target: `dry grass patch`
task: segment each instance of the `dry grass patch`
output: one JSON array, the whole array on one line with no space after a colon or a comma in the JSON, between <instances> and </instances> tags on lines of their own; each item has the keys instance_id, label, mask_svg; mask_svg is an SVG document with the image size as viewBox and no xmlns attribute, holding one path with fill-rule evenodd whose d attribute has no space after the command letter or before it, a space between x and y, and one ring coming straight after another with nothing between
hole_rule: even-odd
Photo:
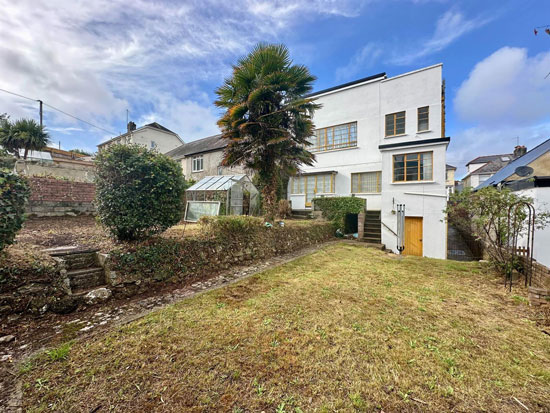
<instances>
[{"instance_id":1,"label":"dry grass patch","mask_svg":"<svg viewBox=\"0 0 550 413\"><path fill-rule=\"evenodd\" d=\"M550 404L550 340L529 320L530 310L522 300L516 300L476 264L416 258L395 259L379 251L361 246L342 243L222 289L205 294L154 313L105 336L73 344L68 353L54 361L45 354L23 372L25 408L29 411L112 411L330 412L335 411L478 411L515 412L523 410L518 401L533 411L547 411Z\"/></svg>"}]
</instances>

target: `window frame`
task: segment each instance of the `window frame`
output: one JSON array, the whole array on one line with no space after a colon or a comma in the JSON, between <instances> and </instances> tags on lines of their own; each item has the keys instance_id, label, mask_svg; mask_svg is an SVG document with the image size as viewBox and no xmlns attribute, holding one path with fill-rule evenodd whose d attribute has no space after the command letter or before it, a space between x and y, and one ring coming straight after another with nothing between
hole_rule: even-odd
<instances>
[{"instance_id":1,"label":"window frame","mask_svg":"<svg viewBox=\"0 0 550 413\"><path fill-rule=\"evenodd\" d=\"M433 151L425 151L421 152L416 152L397 154L392 155L392 183L398 183L421 182L433 182L433 174L434 158ZM417 170L418 178L420 178L421 162L420 162L422 154L426 154L431 153L431 178L427 179L407 180L407 156L412 155L417 155L417 163L418 161ZM402 156L404 157L403 161L404 165L403 170L403 180L395 180L395 158L398 156Z\"/></svg>"},{"instance_id":2,"label":"window frame","mask_svg":"<svg viewBox=\"0 0 550 413\"><path fill-rule=\"evenodd\" d=\"M301 175L292 177L291 190L291 195L305 195L307 192L307 187L308 181L313 181L314 183L313 191L316 195L317 193L324 194L335 194L334 183L335 185L334 173L320 173L318 174ZM322 176L330 176L330 192L318 191L318 177ZM296 183L298 183L300 179L304 179L303 192L299 192L300 190L300 185Z\"/></svg>"},{"instance_id":3,"label":"window frame","mask_svg":"<svg viewBox=\"0 0 550 413\"><path fill-rule=\"evenodd\" d=\"M425 106L417 108L417 132L426 132L430 130L430 107L428 106ZM426 116L427 124L426 129L420 129L420 117L421 115L420 110L424 110L422 109L426 109Z\"/></svg>"},{"instance_id":4,"label":"window frame","mask_svg":"<svg viewBox=\"0 0 550 413\"><path fill-rule=\"evenodd\" d=\"M404 110L405 111L401 111L388 114L385 115L385 125L384 123L385 131L385 137L392 137L406 135L406 111ZM400 115L398 114L403 114L403 124L404 124L402 133L397 133L397 115ZM393 134L388 134L388 127L387 129L388 124L387 120L389 116L393 116Z\"/></svg>"},{"instance_id":5,"label":"window frame","mask_svg":"<svg viewBox=\"0 0 550 413\"><path fill-rule=\"evenodd\" d=\"M197 155L192 157L192 172L202 172L204 169L204 160L203 155ZM196 168L196 163L198 164L199 162L200 160L200 169L198 168Z\"/></svg>"},{"instance_id":6,"label":"window frame","mask_svg":"<svg viewBox=\"0 0 550 413\"><path fill-rule=\"evenodd\" d=\"M345 149L357 147L357 140L358 142L357 133L358 135L357 121L349 122L316 129L313 136L311 136L315 138L315 142L307 148L311 153L325 152L333 150ZM346 125L348 130L347 137L347 144L341 145L343 144L335 145L335 128L341 127ZM330 146L328 143L328 133L327 133L330 128L332 131L332 143ZM352 138L352 133L351 133L353 124L355 127L355 135L353 140ZM317 134L323 131L325 136L322 138ZM324 141L324 145L320 144L321 139L325 140ZM317 147L317 142L319 145Z\"/></svg>"},{"instance_id":7,"label":"window frame","mask_svg":"<svg viewBox=\"0 0 550 413\"><path fill-rule=\"evenodd\" d=\"M376 194L381 193L381 175L382 171L366 171L362 172L359 172L351 173L350 186L350 193L353 194ZM358 189L362 190L361 179L361 175L365 174L369 174L370 173L375 173L376 175L377 183L376 181L376 186L378 190L373 192L374 191L353 191L353 176L356 175L358 176Z\"/></svg>"}]
</instances>

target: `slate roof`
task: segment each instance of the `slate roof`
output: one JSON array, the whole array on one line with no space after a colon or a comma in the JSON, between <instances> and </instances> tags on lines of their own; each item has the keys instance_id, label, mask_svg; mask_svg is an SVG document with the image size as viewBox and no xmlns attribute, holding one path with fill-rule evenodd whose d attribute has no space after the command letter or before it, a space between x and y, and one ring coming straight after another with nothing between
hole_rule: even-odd
<instances>
[{"instance_id":1,"label":"slate roof","mask_svg":"<svg viewBox=\"0 0 550 413\"><path fill-rule=\"evenodd\" d=\"M147 124L140 127L133 131L131 132L135 132L147 127L149 127L157 129L174 135L181 141L181 138L174 132L156 122L152 122L152 123ZM99 144L96 146L100 147L108 143L121 137L129 136L129 132L125 132Z\"/></svg>"},{"instance_id":2,"label":"slate roof","mask_svg":"<svg viewBox=\"0 0 550 413\"><path fill-rule=\"evenodd\" d=\"M217 150L221 150L227 146L227 142L221 138L222 134L219 134L186 143L174 149L166 154L166 155L171 157L175 159L181 159L186 156L209 152Z\"/></svg>"},{"instance_id":3,"label":"slate roof","mask_svg":"<svg viewBox=\"0 0 550 413\"><path fill-rule=\"evenodd\" d=\"M488 179L477 187L475 188L478 189L492 185L496 185L504 181L515 173L516 168L520 166L526 166L544 154L550 151L550 139L548 139L525 154L509 163Z\"/></svg>"},{"instance_id":4,"label":"slate roof","mask_svg":"<svg viewBox=\"0 0 550 413\"><path fill-rule=\"evenodd\" d=\"M448 170L450 169L455 170L458 169L454 166L449 164L446 164L446 169Z\"/></svg>"},{"instance_id":5,"label":"slate roof","mask_svg":"<svg viewBox=\"0 0 550 413\"><path fill-rule=\"evenodd\" d=\"M468 162L466 165L467 166L471 164L482 163L486 163L494 161L498 161L498 160L507 162L513 159L514 154L499 154L497 155L492 155L480 156ZM504 161L503 157L508 157L508 159Z\"/></svg>"}]
</instances>

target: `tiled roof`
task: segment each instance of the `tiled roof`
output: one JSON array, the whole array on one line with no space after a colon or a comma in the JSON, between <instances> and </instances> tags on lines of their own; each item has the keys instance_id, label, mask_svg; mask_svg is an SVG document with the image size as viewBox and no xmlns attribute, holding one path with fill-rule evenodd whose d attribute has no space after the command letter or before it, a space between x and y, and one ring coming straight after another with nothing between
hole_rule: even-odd
<instances>
[{"instance_id":1,"label":"tiled roof","mask_svg":"<svg viewBox=\"0 0 550 413\"><path fill-rule=\"evenodd\" d=\"M482 163L486 163L499 160L507 162L513 159L514 154L499 154L497 155L492 155L480 156L468 162L466 165L467 166L471 164Z\"/></svg>"},{"instance_id":2,"label":"tiled roof","mask_svg":"<svg viewBox=\"0 0 550 413\"><path fill-rule=\"evenodd\" d=\"M180 159L186 156L218 150L224 149L227 145L227 141L221 138L222 134L217 134L219 135L215 135L186 143L165 154L175 159Z\"/></svg>"},{"instance_id":3,"label":"tiled roof","mask_svg":"<svg viewBox=\"0 0 550 413\"><path fill-rule=\"evenodd\" d=\"M477 187L477 189L492 185L496 185L504 181L515 173L516 169L521 166L526 166L544 154L550 151L550 139L548 139L522 156L510 162L491 177Z\"/></svg>"},{"instance_id":4,"label":"tiled roof","mask_svg":"<svg viewBox=\"0 0 550 413\"><path fill-rule=\"evenodd\" d=\"M446 164L446 169L450 169L454 170L458 169L454 166L449 164Z\"/></svg>"}]
</instances>

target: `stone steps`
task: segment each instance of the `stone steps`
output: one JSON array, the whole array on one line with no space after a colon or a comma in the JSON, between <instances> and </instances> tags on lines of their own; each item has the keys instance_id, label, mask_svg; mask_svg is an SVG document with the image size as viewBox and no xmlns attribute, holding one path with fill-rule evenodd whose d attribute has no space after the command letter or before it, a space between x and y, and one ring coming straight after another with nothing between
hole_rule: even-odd
<instances>
[{"instance_id":1,"label":"stone steps","mask_svg":"<svg viewBox=\"0 0 550 413\"><path fill-rule=\"evenodd\" d=\"M67 275L70 281L70 285L72 290L78 290L100 286L105 285L105 278L104 269L100 267L93 267L89 268L83 268L75 269L67 271Z\"/></svg>"}]
</instances>

